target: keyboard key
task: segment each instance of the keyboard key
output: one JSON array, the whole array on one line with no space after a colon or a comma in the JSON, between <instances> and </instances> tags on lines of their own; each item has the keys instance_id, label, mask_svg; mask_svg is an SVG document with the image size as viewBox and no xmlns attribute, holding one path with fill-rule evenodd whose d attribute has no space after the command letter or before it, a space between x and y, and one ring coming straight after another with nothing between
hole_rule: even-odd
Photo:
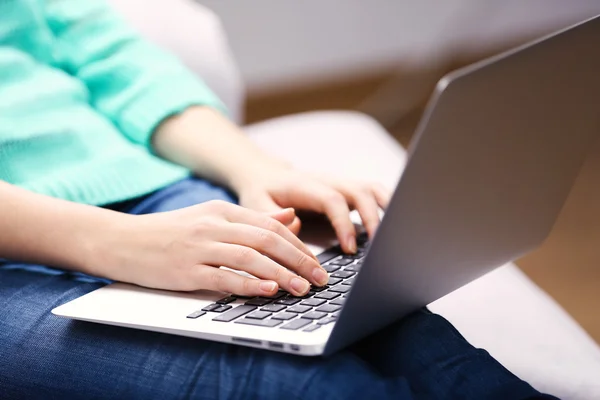
<instances>
[{"instance_id":1,"label":"keyboard key","mask_svg":"<svg viewBox=\"0 0 600 400\"><path fill-rule=\"evenodd\" d=\"M360 264L353 264L344 268L344 271L358 272L360 270L361 266Z\"/></svg>"},{"instance_id":2,"label":"keyboard key","mask_svg":"<svg viewBox=\"0 0 600 400\"><path fill-rule=\"evenodd\" d=\"M327 304L316 309L316 311L328 313L332 313L337 311L342 308L340 307L342 306L331 304Z\"/></svg>"},{"instance_id":3,"label":"keyboard key","mask_svg":"<svg viewBox=\"0 0 600 400\"><path fill-rule=\"evenodd\" d=\"M212 310L212 312L221 313L231 309L233 307L230 305L219 305L219 307Z\"/></svg>"},{"instance_id":4,"label":"keyboard key","mask_svg":"<svg viewBox=\"0 0 600 400\"><path fill-rule=\"evenodd\" d=\"M349 271L338 271L334 273L330 276L337 278L341 278L343 279L353 277L351 276L355 275L355 272Z\"/></svg>"},{"instance_id":5,"label":"keyboard key","mask_svg":"<svg viewBox=\"0 0 600 400\"><path fill-rule=\"evenodd\" d=\"M337 259L330 262L329 265L340 266L345 266L355 261L353 259L343 258L339 258L341 259Z\"/></svg>"},{"instance_id":6,"label":"keyboard key","mask_svg":"<svg viewBox=\"0 0 600 400\"><path fill-rule=\"evenodd\" d=\"M199 310L187 315L186 319L187 318L192 319L195 319L206 314L206 311Z\"/></svg>"},{"instance_id":7,"label":"keyboard key","mask_svg":"<svg viewBox=\"0 0 600 400\"><path fill-rule=\"evenodd\" d=\"M329 304L337 305L342 306L344 304L345 300L344 298L339 298L330 302Z\"/></svg>"},{"instance_id":8,"label":"keyboard key","mask_svg":"<svg viewBox=\"0 0 600 400\"><path fill-rule=\"evenodd\" d=\"M316 292L320 292L329 288L329 286L325 285L326 286L316 287L311 287L311 291Z\"/></svg>"},{"instance_id":9,"label":"keyboard key","mask_svg":"<svg viewBox=\"0 0 600 400\"><path fill-rule=\"evenodd\" d=\"M237 300L237 297L231 295L217 301L216 303L219 304L228 304Z\"/></svg>"},{"instance_id":10,"label":"keyboard key","mask_svg":"<svg viewBox=\"0 0 600 400\"><path fill-rule=\"evenodd\" d=\"M351 285L353 284L355 279L356 279L354 276L353 278L347 279L342 282L342 285Z\"/></svg>"},{"instance_id":11,"label":"keyboard key","mask_svg":"<svg viewBox=\"0 0 600 400\"><path fill-rule=\"evenodd\" d=\"M286 312L281 312L274 315L273 316L272 318L274 319L283 320L288 320L293 318L297 316L298 314L285 311Z\"/></svg>"},{"instance_id":12,"label":"keyboard key","mask_svg":"<svg viewBox=\"0 0 600 400\"><path fill-rule=\"evenodd\" d=\"M278 312L286 308L286 306L277 304L269 304L261 308L262 311L273 312Z\"/></svg>"},{"instance_id":13,"label":"keyboard key","mask_svg":"<svg viewBox=\"0 0 600 400\"><path fill-rule=\"evenodd\" d=\"M328 315L324 312L312 311L305 314L301 315L301 318L305 319L316 320L320 319Z\"/></svg>"},{"instance_id":14,"label":"keyboard key","mask_svg":"<svg viewBox=\"0 0 600 400\"><path fill-rule=\"evenodd\" d=\"M235 323L251 325L266 327L274 327L282 323L282 321L271 319L266 319L262 320L256 319L245 318L237 320L236 319Z\"/></svg>"},{"instance_id":15,"label":"keyboard key","mask_svg":"<svg viewBox=\"0 0 600 400\"><path fill-rule=\"evenodd\" d=\"M293 330L297 330L311 323L311 321L306 319L297 319L295 320L290 322L285 325L281 326L281 329Z\"/></svg>"},{"instance_id":16,"label":"keyboard key","mask_svg":"<svg viewBox=\"0 0 600 400\"><path fill-rule=\"evenodd\" d=\"M257 306L263 306L272 302L272 299L260 297L255 297L245 302L246 305Z\"/></svg>"},{"instance_id":17,"label":"keyboard key","mask_svg":"<svg viewBox=\"0 0 600 400\"><path fill-rule=\"evenodd\" d=\"M275 301L276 304L279 304L289 306L293 305L301 301L301 299L296 297L288 296L290 297L285 297Z\"/></svg>"},{"instance_id":18,"label":"keyboard key","mask_svg":"<svg viewBox=\"0 0 600 400\"><path fill-rule=\"evenodd\" d=\"M303 296L299 296L298 298L303 299L309 298L313 296L316 292L315 290L311 288L307 294Z\"/></svg>"},{"instance_id":19,"label":"keyboard key","mask_svg":"<svg viewBox=\"0 0 600 400\"><path fill-rule=\"evenodd\" d=\"M333 313L331 316L335 318L339 317L339 316L341 312L342 311L338 311L338 312Z\"/></svg>"},{"instance_id":20,"label":"keyboard key","mask_svg":"<svg viewBox=\"0 0 600 400\"><path fill-rule=\"evenodd\" d=\"M239 305L231 310L220 315L212 319L214 321L225 322L229 322L241 316L253 311L258 308L255 306L243 305Z\"/></svg>"},{"instance_id":21,"label":"keyboard key","mask_svg":"<svg viewBox=\"0 0 600 400\"><path fill-rule=\"evenodd\" d=\"M299 304L301 305L313 307L319 306L326 302L325 301L325 300L315 298L311 298L306 300Z\"/></svg>"},{"instance_id":22,"label":"keyboard key","mask_svg":"<svg viewBox=\"0 0 600 400\"><path fill-rule=\"evenodd\" d=\"M315 295L315 298L317 298L329 300L335 299L337 297L341 295L338 293L327 291L326 292L322 292Z\"/></svg>"},{"instance_id":23,"label":"keyboard key","mask_svg":"<svg viewBox=\"0 0 600 400\"><path fill-rule=\"evenodd\" d=\"M337 285L339 286L335 286L329 289L330 292L345 293L346 293L351 290L351 286L343 285Z\"/></svg>"},{"instance_id":24,"label":"keyboard key","mask_svg":"<svg viewBox=\"0 0 600 400\"><path fill-rule=\"evenodd\" d=\"M316 256L320 264L323 264L332 259L340 255L341 254L341 250L339 246L335 247L327 250Z\"/></svg>"},{"instance_id":25,"label":"keyboard key","mask_svg":"<svg viewBox=\"0 0 600 400\"><path fill-rule=\"evenodd\" d=\"M331 286L338 284L343 279L332 277L330 277L328 282L327 284Z\"/></svg>"},{"instance_id":26,"label":"keyboard key","mask_svg":"<svg viewBox=\"0 0 600 400\"><path fill-rule=\"evenodd\" d=\"M202 311L212 311L220 307L221 305L216 303L212 303L214 304L211 304L202 308Z\"/></svg>"},{"instance_id":27,"label":"keyboard key","mask_svg":"<svg viewBox=\"0 0 600 400\"><path fill-rule=\"evenodd\" d=\"M328 264L323 266L323 268L329 273L335 272L341 268L341 266L333 264Z\"/></svg>"},{"instance_id":28,"label":"keyboard key","mask_svg":"<svg viewBox=\"0 0 600 400\"><path fill-rule=\"evenodd\" d=\"M274 295L272 296L263 296L260 298L265 298L273 300L279 299L279 298L283 297L288 294L287 292L280 290Z\"/></svg>"},{"instance_id":29,"label":"keyboard key","mask_svg":"<svg viewBox=\"0 0 600 400\"><path fill-rule=\"evenodd\" d=\"M287 309L288 312L297 313L304 313L312 309L311 308L310 306L301 305L297 305Z\"/></svg>"},{"instance_id":30,"label":"keyboard key","mask_svg":"<svg viewBox=\"0 0 600 400\"><path fill-rule=\"evenodd\" d=\"M325 325L336 321L336 318L334 317L329 317L316 322L320 325Z\"/></svg>"},{"instance_id":31,"label":"keyboard key","mask_svg":"<svg viewBox=\"0 0 600 400\"><path fill-rule=\"evenodd\" d=\"M246 318L257 319L264 319L272 315L272 313L264 311L258 310L248 314Z\"/></svg>"},{"instance_id":32,"label":"keyboard key","mask_svg":"<svg viewBox=\"0 0 600 400\"><path fill-rule=\"evenodd\" d=\"M305 332L310 332L314 331L319 328L321 327L321 325L315 324L309 326L306 328L302 330Z\"/></svg>"}]
</instances>

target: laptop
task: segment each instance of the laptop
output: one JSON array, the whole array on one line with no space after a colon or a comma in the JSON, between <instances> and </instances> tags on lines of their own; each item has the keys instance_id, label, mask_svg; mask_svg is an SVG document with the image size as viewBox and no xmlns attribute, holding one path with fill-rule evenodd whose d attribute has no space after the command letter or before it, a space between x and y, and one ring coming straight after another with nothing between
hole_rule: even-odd
<instances>
[{"instance_id":1,"label":"laptop","mask_svg":"<svg viewBox=\"0 0 600 400\"><path fill-rule=\"evenodd\" d=\"M358 254L346 255L336 246L319 255L320 262L331 275L327 287L315 287L302 298L281 291L273 297L246 298L229 294L204 291L185 293L156 290L120 283L111 284L53 309L55 315L81 320L154 331L302 355L328 355L347 346L534 249L547 237L566 199L590 148L600 132L600 17L596 17L534 42L451 73L439 81L411 145L407 164L376 234L370 242L361 234Z\"/></svg>"}]
</instances>

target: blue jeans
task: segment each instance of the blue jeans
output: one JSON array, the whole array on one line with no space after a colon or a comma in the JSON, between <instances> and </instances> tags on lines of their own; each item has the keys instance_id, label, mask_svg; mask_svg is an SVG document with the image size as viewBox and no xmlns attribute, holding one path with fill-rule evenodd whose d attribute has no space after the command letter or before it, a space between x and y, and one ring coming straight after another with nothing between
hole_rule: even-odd
<instances>
[{"instance_id":1,"label":"blue jeans","mask_svg":"<svg viewBox=\"0 0 600 400\"><path fill-rule=\"evenodd\" d=\"M28 265L4 261L0 269L0 399L226 399L230 398L261 399L553 399L537 392L528 384L513 375L483 350L472 347L448 321L425 310L419 311L345 350L327 358L294 356L171 335L69 320L53 316L50 309L105 285L105 280L42 266ZM213 199L234 200L224 190L197 179L187 179L143 198L109 206L120 211L138 214L172 210Z\"/></svg>"}]
</instances>

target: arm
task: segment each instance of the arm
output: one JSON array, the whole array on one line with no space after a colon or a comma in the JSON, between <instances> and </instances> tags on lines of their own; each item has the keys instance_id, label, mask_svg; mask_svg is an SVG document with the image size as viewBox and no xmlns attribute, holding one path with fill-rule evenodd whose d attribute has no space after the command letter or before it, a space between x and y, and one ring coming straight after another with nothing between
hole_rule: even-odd
<instances>
[{"instance_id":1,"label":"arm","mask_svg":"<svg viewBox=\"0 0 600 400\"><path fill-rule=\"evenodd\" d=\"M151 144L156 153L166 159L186 167L199 175L229 187L238 192L248 183L253 182L262 171L271 170L290 169L291 167L281 160L270 156L257 147L244 133L241 129L217 112L207 107L191 107L181 114L169 118L160 124L152 138Z\"/></svg>"},{"instance_id":2,"label":"arm","mask_svg":"<svg viewBox=\"0 0 600 400\"><path fill-rule=\"evenodd\" d=\"M104 231L119 231L123 220L132 217L96 207L69 202L33 193L0 181L0 233L0 257L34 263L47 264L84 272L93 275L104 276L103 271L94 269L88 261L96 245L100 245Z\"/></svg>"},{"instance_id":3,"label":"arm","mask_svg":"<svg viewBox=\"0 0 600 400\"><path fill-rule=\"evenodd\" d=\"M0 233L0 257L61 267L111 279L151 287L172 290L189 290L208 289L255 296L275 294L279 287L298 295L304 295L309 289L308 281L319 286L326 283L328 278L308 249L279 221L286 222L295 215L289 210L270 216L222 202L210 202L173 212L135 216L60 200L30 192L0 181ZM251 273L260 279L251 279L217 267L221 265ZM307 278L300 278L282 265Z\"/></svg>"}]
</instances>

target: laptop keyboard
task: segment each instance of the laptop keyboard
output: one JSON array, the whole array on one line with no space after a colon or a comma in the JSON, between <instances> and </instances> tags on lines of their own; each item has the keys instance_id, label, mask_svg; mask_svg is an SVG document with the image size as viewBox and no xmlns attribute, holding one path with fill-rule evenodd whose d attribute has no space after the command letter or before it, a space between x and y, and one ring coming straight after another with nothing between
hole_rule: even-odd
<instances>
[{"instance_id":1,"label":"laptop keyboard","mask_svg":"<svg viewBox=\"0 0 600 400\"><path fill-rule=\"evenodd\" d=\"M294 296L287 292L281 291L270 297L256 297L250 298L234 295L229 295L207 306L188 315L188 319L195 319L208 314L212 317L213 321L234 323L289 330L302 330L306 332L312 332L317 330L321 327L335 322L354 281L356 275L360 270L366 250L368 244L366 234L362 233L358 238L358 250L356 254L352 255L343 254L339 246L329 249L317 256L324 269L331 274L327 285L322 287L313 287L305 296L299 297ZM240 305L229 304L238 300L245 302Z\"/></svg>"}]
</instances>

